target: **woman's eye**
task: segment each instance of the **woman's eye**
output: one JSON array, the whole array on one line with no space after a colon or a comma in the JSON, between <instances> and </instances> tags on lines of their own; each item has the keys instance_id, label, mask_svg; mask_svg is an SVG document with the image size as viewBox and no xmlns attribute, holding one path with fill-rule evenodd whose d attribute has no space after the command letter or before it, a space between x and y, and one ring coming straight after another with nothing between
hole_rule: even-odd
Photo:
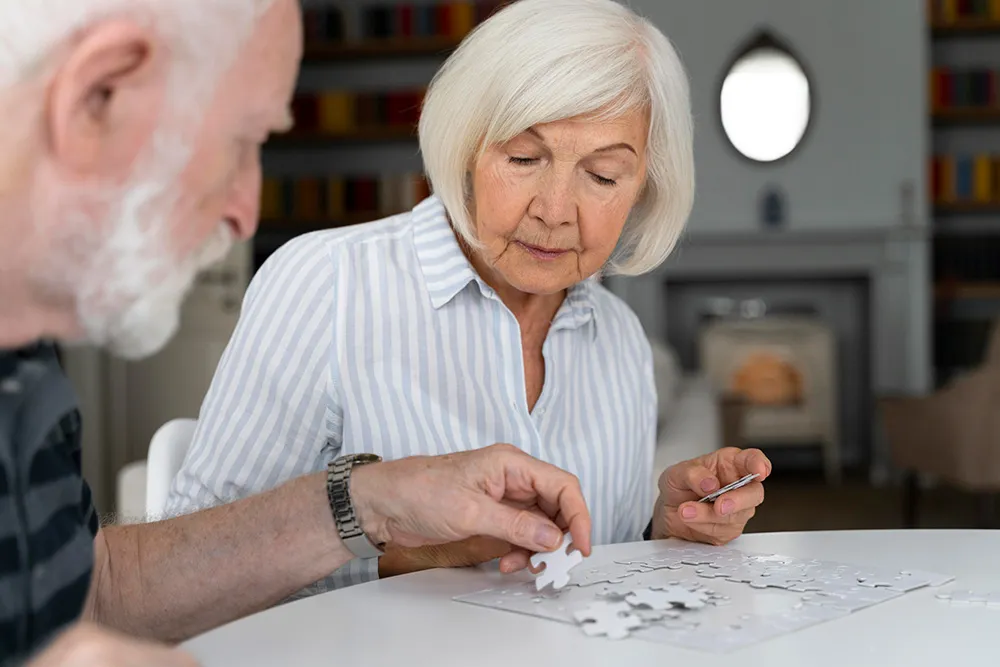
<instances>
[{"instance_id":1,"label":"woman's eye","mask_svg":"<svg viewBox=\"0 0 1000 667\"><path fill-rule=\"evenodd\" d=\"M537 158L521 157L511 156L507 159L510 163L522 165L528 165L537 162Z\"/></svg>"},{"instance_id":2,"label":"woman's eye","mask_svg":"<svg viewBox=\"0 0 1000 667\"><path fill-rule=\"evenodd\" d=\"M618 183L615 180L606 178L592 172L589 172L596 182L601 185L611 187L615 186Z\"/></svg>"}]
</instances>

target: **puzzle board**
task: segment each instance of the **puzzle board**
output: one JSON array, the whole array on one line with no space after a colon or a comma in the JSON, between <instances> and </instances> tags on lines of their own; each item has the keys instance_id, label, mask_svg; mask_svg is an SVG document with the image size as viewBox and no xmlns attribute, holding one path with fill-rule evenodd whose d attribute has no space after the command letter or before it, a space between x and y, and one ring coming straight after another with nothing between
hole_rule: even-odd
<instances>
[{"instance_id":1,"label":"puzzle board","mask_svg":"<svg viewBox=\"0 0 1000 667\"><path fill-rule=\"evenodd\" d=\"M919 571L895 571L828 561L800 559L782 555L745 552L730 548L696 544L668 547L651 556L594 567L585 561L570 572L570 584L561 589L536 591L534 579L456 597L455 601L577 625L575 614L591 610L596 601L629 605L623 617L634 622L633 615L643 621L639 627L629 629L627 637L716 653L726 653L825 621L833 620L924 587L945 585L954 577ZM692 606L677 604L658 610L640 602L662 600L657 589L683 593L691 592L701 603ZM583 626L587 634L593 634L591 626Z\"/></svg>"}]
</instances>

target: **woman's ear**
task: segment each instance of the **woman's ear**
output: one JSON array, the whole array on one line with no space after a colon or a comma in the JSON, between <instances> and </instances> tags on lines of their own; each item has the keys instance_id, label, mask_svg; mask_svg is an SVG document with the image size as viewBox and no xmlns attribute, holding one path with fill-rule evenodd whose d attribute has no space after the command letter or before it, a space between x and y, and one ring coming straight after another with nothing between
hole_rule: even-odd
<instances>
[{"instance_id":1,"label":"woman's ear","mask_svg":"<svg viewBox=\"0 0 1000 667\"><path fill-rule=\"evenodd\" d=\"M50 87L45 116L46 130L53 158L69 170L84 175L115 175L128 170L159 124L166 88L166 73L159 54L157 38L149 28L130 21L117 20L103 22L87 30L73 45L68 56L58 67Z\"/></svg>"}]
</instances>

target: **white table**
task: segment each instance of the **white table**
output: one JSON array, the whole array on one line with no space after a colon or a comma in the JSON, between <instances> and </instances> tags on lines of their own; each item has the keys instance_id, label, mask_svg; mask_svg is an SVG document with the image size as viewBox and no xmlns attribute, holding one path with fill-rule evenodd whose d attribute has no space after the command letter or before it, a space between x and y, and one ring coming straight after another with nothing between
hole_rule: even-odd
<instances>
[{"instance_id":1,"label":"white table","mask_svg":"<svg viewBox=\"0 0 1000 667\"><path fill-rule=\"evenodd\" d=\"M454 602L451 597L493 586L503 575L483 569L438 570L373 582L283 605L223 627L191 641L184 646L208 667L337 667L377 665L432 665L436 667L655 666L709 667L719 665L818 667L825 664L838 667L935 665L946 667L999 664L1000 611L981 607L956 607L934 595L954 587L1000 592L1000 531L940 531L909 531L817 532L745 535L731 545L742 550L905 569L910 568L955 575L956 580L939 589L926 588L830 622L824 623L723 656L630 639L618 641L588 637L571 625ZM664 541L597 547L587 564L655 553Z\"/></svg>"}]
</instances>

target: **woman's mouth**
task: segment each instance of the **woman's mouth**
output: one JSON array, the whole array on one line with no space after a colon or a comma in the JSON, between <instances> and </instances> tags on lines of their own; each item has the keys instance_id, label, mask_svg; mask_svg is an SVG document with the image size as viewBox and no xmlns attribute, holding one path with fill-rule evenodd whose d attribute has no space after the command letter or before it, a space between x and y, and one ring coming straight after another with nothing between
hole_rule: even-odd
<instances>
[{"instance_id":1,"label":"woman's mouth","mask_svg":"<svg viewBox=\"0 0 1000 667\"><path fill-rule=\"evenodd\" d=\"M570 251L563 249L559 249L547 248L531 245L520 241L516 241L517 245L536 258L543 260L554 260L564 255Z\"/></svg>"}]
</instances>

